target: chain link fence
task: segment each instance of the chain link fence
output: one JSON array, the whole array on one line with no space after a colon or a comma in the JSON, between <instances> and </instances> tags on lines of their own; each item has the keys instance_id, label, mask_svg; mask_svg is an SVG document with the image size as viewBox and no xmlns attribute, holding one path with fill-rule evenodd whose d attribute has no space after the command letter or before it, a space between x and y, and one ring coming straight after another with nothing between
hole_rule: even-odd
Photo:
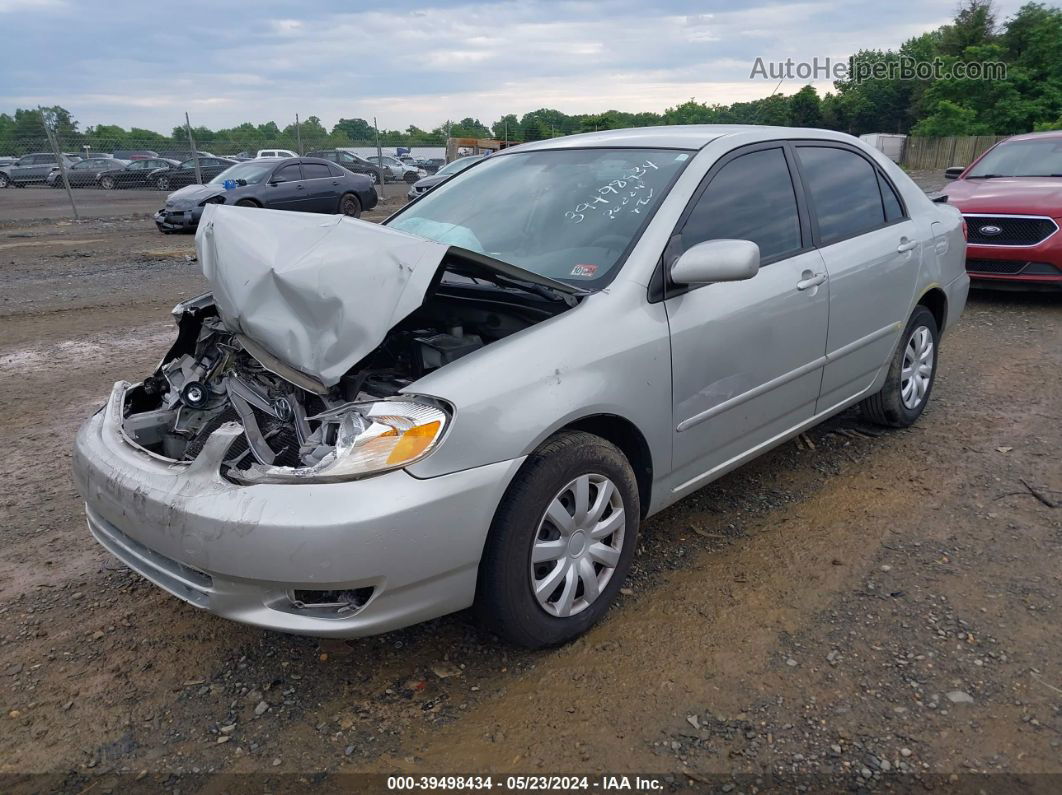
<instances>
[{"instance_id":1,"label":"chain link fence","mask_svg":"<svg viewBox=\"0 0 1062 795\"><path fill-rule=\"evenodd\" d=\"M41 109L39 131L0 132L0 189L30 188L66 191L73 216L79 216L78 200L87 205L93 201L86 191L151 191L164 194L190 184L210 182L236 163L260 157L314 156L324 158L370 178L383 196L389 195L387 185L403 186L434 173L458 157L493 151L523 142L519 128L493 139L484 128L482 137L426 133L412 128L408 134L382 134L360 119L362 129L346 130L337 124L329 134L315 117L280 130L275 124L240 126L248 130L243 135L194 127L188 119L168 136L143 130L113 134L106 125L80 132L68 119L48 109ZM569 132L552 130L549 135Z\"/></svg>"}]
</instances>

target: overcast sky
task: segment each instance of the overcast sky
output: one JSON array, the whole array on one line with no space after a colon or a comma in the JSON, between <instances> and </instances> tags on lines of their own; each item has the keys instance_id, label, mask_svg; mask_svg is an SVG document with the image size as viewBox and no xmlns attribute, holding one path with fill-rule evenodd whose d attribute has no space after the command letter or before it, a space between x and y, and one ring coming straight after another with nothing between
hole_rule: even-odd
<instances>
[{"instance_id":1,"label":"overcast sky","mask_svg":"<svg viewBox=\"0 0 1062 795\"><path fill-rule=\"evenodd\" d=\"M948 22L958 0L922 0L750 3L680 0L529 0L467 3L456 0L392 0L378 5L327 0L182 0L170 4L125 0L0 0L0 111L60 103L83 124L113 123L168 132L190 112L193 123L218 128L246 121L289 123L295 114L319 116L328 128L342 117L378 117L381 128L403 128L412 123L429 130L447 118L478 117L487 125L508 111L519 114L542 107L578 112L662 110L688 99L724 103L767 96L776 83L748 78L755 59L810 61L813 57L843 59L857 50L895 48L908 38ZM995 0L1000 20L1014 12L1023 0ZM781 86L784 94L800 88L798 81Z\"/></svg>"}]
</instances>

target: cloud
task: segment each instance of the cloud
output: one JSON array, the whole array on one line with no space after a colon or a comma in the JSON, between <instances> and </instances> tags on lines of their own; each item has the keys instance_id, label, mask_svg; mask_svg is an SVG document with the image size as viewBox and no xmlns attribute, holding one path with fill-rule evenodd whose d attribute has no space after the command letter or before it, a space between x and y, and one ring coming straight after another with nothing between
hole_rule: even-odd
<instances>
[{"instance_id":1,"label":"cloud","mask_svg":"<svg viewBox=\"0 0 1062 795\"><path fill-rule=\"evenodd\" d=\"M288 123L296 114L320 116L327 127L343 116L378 117L382 127L434 127L447 118L478 117L488 123L505 113L553 107L569 112L660 110L688 99L725 103L767 96L775 85L748 79L754 59L807 61L817 56L842 60L861 48L895 48L906 39L947 22L954 12L954 0L896 0L892 3L803 0L799 2L756 2L749 7L719 0L659 0L651 5L638 0L522 0L515 2L452 0L395 0L387 6L353 11L341 0L307 0L299 4L274 0L230 0L222 12L209 0L185 0L178 15L157 24L143 18L142 5L131 0L84 2L72 8L59 0L0 0L6 30L19 32L0 47L0 110L54 103L68 108L83 124L112 123L169 131L189 111L195 124L219 127L246 121ZM1000 18L1017 9L1020 0L996 0ZM800 88L796 83L781 88L787 94Z\"/></svg>"}]
</instances>

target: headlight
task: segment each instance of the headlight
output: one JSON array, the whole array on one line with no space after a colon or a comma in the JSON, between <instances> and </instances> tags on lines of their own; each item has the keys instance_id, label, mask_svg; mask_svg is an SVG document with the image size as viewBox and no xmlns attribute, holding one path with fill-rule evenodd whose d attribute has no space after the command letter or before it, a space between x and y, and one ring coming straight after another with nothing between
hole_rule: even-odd
<instances>
[{"instance_id":1,"label":"headlight","mask_svg":"<svg viewBox=\"0 0 1062 795\"><path fill-rule=\"evenodd\" d=\"M307 419L311 423L319 423L302 447L303 461L317 459L315 464L299 467L286 467L254 465L245 470L231 469L226 473L231 479L245 483L331 483L352 480L401 468L424 458L434 450L443 436L450 419L449 413L436 404L407 399L345 404Z\"/></svg>"},{"instance_id":2,"label":"headlight","mask_svg":"<svg viewBox=\"0 0 1062 795\"><path fill-rule=\"evenodd\" d=\"M211 197L199 203L199 206L204 206L209 203L220 204L224 204L225 200L224 196L220 195L216 195L218 196Z\"/></svg>"}]
</instances>

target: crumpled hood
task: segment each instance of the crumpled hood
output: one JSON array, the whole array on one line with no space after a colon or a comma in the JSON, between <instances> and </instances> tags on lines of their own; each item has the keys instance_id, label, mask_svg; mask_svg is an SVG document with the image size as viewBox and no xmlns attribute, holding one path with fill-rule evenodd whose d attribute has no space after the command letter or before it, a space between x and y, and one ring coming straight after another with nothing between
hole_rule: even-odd
<instances>
[{"instance_id":1,"label":"crumpled hood","mask_svg":"<svg viewBox=\"0 0 1062 795\"><path fill-rule=\"evenodd\" d=\"M169 195L166 200L166 206L177 209L182 209L194 207L204 200L226 192L223 186L206 184L194 184L182 188Z\"/></svg>"},{"instance_id":2,"label":"crumpled hood","mask_svg":"<svg viewBox=\"0 0 1062 795\"><path fill-rule=\"evenodd\" d=\"M206 207L196 235L197 252L205 276L212 284L215 304L225 327L248 338L288 366L331 388L343 374L380 344L390 329L421 305L449 246L353 218L284 211L239 208L209 203Z\"/></svg>"}]
</instances>

